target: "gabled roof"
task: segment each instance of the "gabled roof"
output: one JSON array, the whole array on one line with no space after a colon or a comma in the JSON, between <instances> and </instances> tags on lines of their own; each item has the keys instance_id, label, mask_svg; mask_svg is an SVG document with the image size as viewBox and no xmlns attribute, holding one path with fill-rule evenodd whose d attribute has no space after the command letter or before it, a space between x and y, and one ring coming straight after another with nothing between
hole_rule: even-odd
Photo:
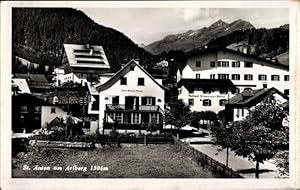
<instances>
[{"instance_id":1,"label":"gabled roof","mask_svg":"<svg viewBox=\"0 0 300 190\"><path fill-rule=\"evenodd\" d=\"M88 88L86 87L81 86L79 89L79 87L69 88L58 88L54 90L55 91L49 93L46 97L49 102L52 102L54 97L56 96L58 99L58 105L76 104L80 104L80 99L86 95L90 94L89 93Z\"/></svg>"},{"instance_id":2,"label":"gabled roof","mask_svg":"<svg viewBox=\"0 0 300 190\"><path fill-rule=\"evenodd\" d=\"M262 89L249 89L245 90L241 93L229 99L229 105L236 107L250 107L260 102L264 99L276 93L277 93L283 97L288 100L288 97L281 92L275 88L264 88ZM228 102L226 102L226 105L228 105Z\"/></svg>"},{"instance_id":3,"label":"gabled roof","mask_svg":"<svg viewBox=\"0 0 300 190\"><path fill-rule=\"evenodd\" d=\"M187 53L187 56L188 58L200 55L204 55L210 53L216 53L219 51L223 51L228 52L246 57L251 58L255 60L264 62L269 64L272 65L281 67L285 69L289 69L289 66L285 64L283 64L277 61L274 61L262 58L248 53L248 54L238 51L231 49L229 49L225 47L213 47L209 48L193 50ZM182 70L186 67L187 62L179 69Z\"/></svg>"},{"instance_id":4,"label":"gabled roof","mask_svg":"<svg viewBox=\"0 0 300 190\"><path fill-rule=\"evenodd\" d=\"M43 100L43 99L31 94L29 94L23 93L25 94L21 94L16 96L12 96L12 103L15 104L21 105L20 104L24 105L28 105L45 106L53 106L55 105L47 101Z\"/></svg>"},{"instance_id":5,"label":"gabled roof","mask_svg":"<svg viewBox=\"0 0 300 190\"><path fill-rule=\"evenodd\" d=\"M68 62L69 63L71 67L85 67L96 68L109 69L110 67L106 56L104 50L102 46L95 45L67 44L63 44L64 47Z\"/></svg>"},{"instance_id":6,"label":"gabled roof","mask_svg":"<svg viewBox=\"0 0 300 190\"><path fill-rule=\"evenodd\" d=\"M125 66L112 76L107 82L102 85L98 86L97 89L99 91L103 91L107 89L117 82L120 78L121 77L127 74L130 70L131 66L136 66L138 67L151 79L161 88L165 90L169 90L166 87L158 83L150 74L133 59L132 60L128 62Z\"/></svg>"},{"instance_id":7,"label":"gabled roof","mask_svg":"<svg viewBox=\"0 0 300 190\"><path fill-rule=\"evenodd\" d=\"M40 74L30 74L16 73L15 76L15 78L21 78L25 79L29 81L36 82L44 83L48 83L48 81L45 76L46 75Z\"/></svg>"},{"instance_id":8,"label":"gabled roof","mask_svg":"<svg viewBox=\"0 0 300 190\"><path fill-rule=\"evenodd\" d=\"M181 79L178 83L178 87L185 86L188 90L190 89L194 89L196 87L205 87L203 88L210 87L223 87L227 88L229 87L233 87L235 86L232 82L231 80L212 79L211 79Z\"/></svg>"},{"instance_id":9,"label":"gabled roof","mask_svg":"<svg viewBox=\"0 0 300 190\"><path fill-rule=\"evenodd\" d=\"M31 92L28 85L26 80L25 79L17 78L13 78L12 81L12 86L13 86L17 87L19 91L16 93L26 93L30 94Z\"/></svg>"},{"instance_id":10,"label":"gabled roof","mask_svg":"<svg viewBox=\"0 0 300 190\"><path fill-rule=\"evenodd\" d=\"M27 81L29 88L42 89L50 89L51 87L51 85L46 78L45 75L41 74L30 74L16 73L14 78L26 79L25 80Z\"/></svg>"}]
</instances>

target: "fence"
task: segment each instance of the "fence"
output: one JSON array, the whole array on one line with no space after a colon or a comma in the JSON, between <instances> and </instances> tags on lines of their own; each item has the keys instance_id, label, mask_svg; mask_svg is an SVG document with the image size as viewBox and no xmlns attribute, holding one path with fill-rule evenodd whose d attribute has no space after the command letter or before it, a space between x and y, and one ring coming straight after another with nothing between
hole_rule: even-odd
<instances>
[{"instance_id":1,"label":"fence","mask_svg":"<svg viewBox=\"0 0 300 190\"><path fill-rule=\"evenodd\" d=\"M214 173L222 177L227 178L243 178L239 173L235 171L223 164L217 161L203 153L183 142L175 138L174 139L174 144L178 150L182 152L186 155L190 157L200 165L203 167L207 168L213 172Z\"/></svg>"},{"instance_id":2,"label":"fence","mask_svg":"<svg viewBox=\"0 0 300 190\"><path fill-rule=\"evenodd\" d=\"M34 147L47 148L66 148L83 149L90 149L94 148L94 144L93 143L79 142L74 142L58 141L54 141L36 140L30 140L28 144Z\"/></svg>"}]
</instances>

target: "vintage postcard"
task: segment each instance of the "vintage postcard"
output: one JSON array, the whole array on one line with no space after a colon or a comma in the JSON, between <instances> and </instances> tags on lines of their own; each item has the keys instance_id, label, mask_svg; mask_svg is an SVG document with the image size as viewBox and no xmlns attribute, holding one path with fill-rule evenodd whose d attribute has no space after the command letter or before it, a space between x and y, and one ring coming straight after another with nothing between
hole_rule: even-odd
<instances>
[{"instance_id":1,"label":"vintage postcard","mask_svg":"<svg viewBox=\"0 0 300 190\"><path fill-rule=\"evenodd\" d=\"M119 189L220 189L271 189L276 188L295 189L297 185L299 143L296 138L299 133L297 127L297 64L299 48L299 4L291 1L233 1L206 2L202 1L178 1L70 2L24 2L3 2L1 6L1 188L6 189Z\"/></svg>"}]
</instances>

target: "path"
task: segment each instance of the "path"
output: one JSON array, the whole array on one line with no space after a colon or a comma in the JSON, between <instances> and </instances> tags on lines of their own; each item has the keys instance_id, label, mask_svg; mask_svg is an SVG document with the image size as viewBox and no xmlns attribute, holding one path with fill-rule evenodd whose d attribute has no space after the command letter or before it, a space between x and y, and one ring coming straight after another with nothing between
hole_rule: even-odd
<instances>
[{"instance_id":1,"label":"path","mask_svg":"<svg viewBox=\"0 0 300 190\"><path fill-rule=\"evenodd\" d=\"M256 163L248 160L248 159L239 156L235 156L233 151L229 151L229 157L228 166L234 170L234 171L238 171L243 177L248 178L255 178L255 172L254 174L255 165ZM222 150L219 149L222 149L218 146L211 144L207 144L203 143L205 144L190 144L190 147L191 146L221 163L226 164L226 149ZM260 178L278 178L278 170L273 160L268 160L270 161L265 161L264 164L260 164L260 168L261 172L259 175ZM187 141L194 142L195 142L195 139L190 139ZM205 140L206 143L209 140ZM202 138L198 140L203 140ZM251 171L246 171L246 170L250 170ZM187 140L186 138L185 141Z\"/></svg>"}]
</instances>

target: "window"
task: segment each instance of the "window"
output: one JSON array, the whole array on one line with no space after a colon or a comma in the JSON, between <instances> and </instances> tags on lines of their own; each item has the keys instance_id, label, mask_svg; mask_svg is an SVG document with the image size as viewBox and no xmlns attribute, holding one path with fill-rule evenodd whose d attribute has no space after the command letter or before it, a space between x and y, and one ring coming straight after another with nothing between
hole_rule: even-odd
<instances>
[{"instance_id":1,"label":"window","mask_svg":"<svg viewBox=\"0 0 300 190\"><path fill-rule=\"evenodd\" d=\"M226 99L223 99L219 100L219 105L221 106L225 106L225 104L227 100Z\"/></svg>"},{"instance_id":2,"label":"window","mask_svg":"<svg viewBox=\"0 0 300 190\"><path fill-rule=\"evenodd\" d=\"M284 75L284 81L289 81L289 75Z\"/></svg>"},{"instance_id":3,"label":"window","mask_svg":"<svg viewBox=\"0 0 300 190\"><path fill-rule=\"evenodd\" d=\"M196 67L201 67L201 61L196 61Z\"/></svg>"},{"instance_id":4,"label":"window","mask_svg":"<svg viewBox=\"0 0 300 190\"><path fill-rule=\"evenodd\" d=\"M53 98L53 104L57 104L58 102L58 98L59 97L55 96Z\"/></svg>"},{"instance_id":5,"label":"window","mask_svg":"<svg viewBox=\"0 0 300 190\"><path fill-rule=\"evenodd\" d=\"M248 68L252 68L253 66L253 62L245 62L245 67Z\"/></svg>"},{"instance_id":6,"label":"window","mask_svg":"<svg viewBox=\"0 0 300 190\"><path fill-rule=\"evenodd\" d=\"M210 94L213 90L210 88L203 88L203 93L206 94Z\"/></svg>"},{"instance_id":7,"label":"window","mask_svg":"<svg viewBox=\"0 0 300 190\"><path fill-rule=\"evenodd\" d=\"M132 115L132 124L139 124L140 122L140 114L138 113L132 113L131 117Z\"/></svg>"},{"instance_id":8,"label":"window","mask_svg":"<svg viewBox=\"0 0 300 190\"><path fill-rule=\"evenodd\" d=\"M130 69L132 71L134 71L134 66L131 66Z\"/></svg>"},{"instance_id":9,"label":"window","mask_svg":"<svg viewBox=\"0 0 300 190\"><path fill-rule=\"evenodd\" d=\"M267 88L267 84L263 84L263 88Z\"/></svg>"},{"instance_id":10,"label":"window","mask_svg":"<svg viewBox=\"0 0 300 190\"><path fill-rule=\"evenodd\" d=\"M258 80L263 80L263 81L267 80L267 75L266 75L260 74L262 75L258 75Z\"/></svg>"},{"instance_id":11,"label":"window","mask_svg":"<svg viewBox=\"0 0 300 190\"><path fill-rule=\"evenodd\" d=\"M240 61L232 61L232 67L240 67Z\"/></svg>"},{"instance_id":12,"label":"window","mask_svg":"<svg viewBox=\"0 0 300 190\"><path fill-rule=\"evenodd\" d=\"M127 85L127 78L125 77L121 77L120 80L120 84L123 85Z\"/></svg>"},{"instance_id":13,"label":"window","mask_svg":"<svg viewBox=\"0 0 300 190\"><path fill-rule=\"evenodd\" d=\"M138 78L138 86L144 86L144 78Z\"/></svg>"},{"instance_id":14,"label":"window","mask_svg":"<svg viewBox=\"0 0 300 190\"><path fill-rule=\"evenodd\" d=\"M227 94L228 93L228 89L226 88L220 88L220 94Z\"/></svg>"},{"instance_id":15,"label":"window","mask_svg":"<svg viewBox=\"0 0 300 190\"><path fill-rule=\"evenodd\" d=\"M144 105L155 105L155 97L142 97L141 100L142 101L141 104Z\"/></svg>"},{"instance_id":16,"label":"window","mask_svg":"<svg viewBox=\"0 0 300 190\"><path fill-rule=\"evenodd\" d=\"M188 99L189 106L190 105L192 105L193 107L194 103L194 99Z\"/></svg>"},{"instance_id":17,"label":"window","mask_svg":"<svg viewBox=\"0 0 300 190\"><path fill-rule=\"evenodd\" d=\"M40 121L40 117L36 116L34 118L35 122L39 122Z\"/></svg>"},{"instance_id":18,"label":"window","mask_svg":"<svg viewBox=\"0 0 300 190\"><path fill-rule=\"evenodd\" d=\"M210 63L210 67L215 67L215 61L211 61Z\"/></svg>"},{"instance_id":19,"label":"window","mask_svg":"<svg viewBox=\"0 0 300 190\"><path fill-rule=\"evenodd\" d=\"M253 80L253 75L249 74L245 74L244 76L244 80Z\"/></svg>"},{"instance_id":20,"label":"window","mask_svg":"<svg viewBox=\"0 0 300 190\"><path fill-rule=\"evenodd\" d=\"M21 113L28 113L28 107L26 106L21 106Z\"/></svg>"},{"instance_id":21,"label":"window","mask_svg":"<svg viewBox=\"0 0 300 190\"><path fill-rule=\"evenodd\" d=\"M285 89L284 92L285 95L289 95L289 89Z\"/></svg>"},{"instance_id":22,"label":"window","mask_svg":"<svg viewBox=\"0 0 300 190\"><path fill-rule=\"evenodd\" d=\"M200 74L196 74L196 79L200 79Z\"/></svg>"},{"instance_id":23,"label":"window","mask_svg":"<svg viewBox=\"0 0 300 190\"><path fill-rule=\"evenodd\" d=\"M232 89L231 87L231 93L234 94L238 94L240 91L240 89L238 88L233 87Z\"/></svg>"},{"instance_id":24,"label":"window","mask_svg":"<svg viewBox=\"0 0 300 190\"><path fill-rule=\"evenodd\" d=\"M211 106L211 100L209 99L204 99L203 102L203 106Z\"/></svg>"},{"instance_id":25,"label":"window","mask_svg":"<svg viewBox=\"0 0 300 190\"><path fill-rule=\"evenodd\" d=\"M240 75L238 74L232 74L231 76L232 80L240 80Z\"/></svg>"},{"instance_id":26,"label":"window","mask_svg":"<svg viewBox=\"0 0 300 190\"><path fill-rule=\"evenodd\" d=\"M159 117L157 113L150 113L149 115L149 119L150 123L153 122L157 123L158 125L159 121Z\"/></svg>"},{"instance_id":27,"label":"window","mask_svg":"<svg viewBox=\"0 0 300 190\"><path fill-rule=\"evenodd\" d=\"M119 103L119 96L113 96L112 99L112 104L114 105L118 105Z\"/></svg>"},{"instance_id":28,"label":"window","mask_svg":"<svg viewBox=\"0 0 300 190\"><path fill-rule=\"evenodd\" d=\"M229 67L229 61L218 61L218 67Z\"/></svg>"},{"instance_id":29,"label":"window","mask_svg":"<svg viewBox=\"0 0 300 190\"><path fill-rule=\"evenodd\" d=\"M34 112L37 113L41 113L41 106L35 106L34 110L35 108Z\"/></svg>"},{"instance_id":30,"label":"window","mask_svg":"<svg viewBox=\"0 0 300 190\"><path fill-rule=\"evenodd\" d=\"M56 113L56 111L55 107L51 107L51 113Z\"/></svg>"},{"instance_id":31,"label":"window","mask_svg":"<svg viewBox=\"0 0 300 190\"><path fill-rule=\"evenodd\" d=\"M215 79L215 74L210 74L210 79Z\"/></svg>"},{"instance_id":32,"label":"window","mask_svg":"<svg viewBox=\"0 0 300 190\"><path fill-rule=\"evenodd\" d=\"M279 81L280 79L279 75L271 75L271 80L274 81Z\"/></svg>"},{"instance_id":33,"label":"window","mask_svg":"<svg viewBox=\"0 0 300 190\"><path fill-rule=\"evenodd\" d=\"M107 116L112 120L117 123L123 123L123 113L108 113Z\"/></svg>"},{"instance_id":34,"label":"window","mask_svg":"<svg viewBox=\"0 0 300 190\"><path fill-rule=\"evenodd\" d=\"M221 80L229 79L229 74L218 74L218 79L223 79Z\"/></svg>"},{"instance_id":35,"label":"window","mask_svg":"<svg viewBox=\"0 0 300 190\"><path fill-rule=\"evenodd\" d=\"M114 121L118 123L123 123L123 113L115 113L115 116Z\"/></svg>"}]
</instances>

